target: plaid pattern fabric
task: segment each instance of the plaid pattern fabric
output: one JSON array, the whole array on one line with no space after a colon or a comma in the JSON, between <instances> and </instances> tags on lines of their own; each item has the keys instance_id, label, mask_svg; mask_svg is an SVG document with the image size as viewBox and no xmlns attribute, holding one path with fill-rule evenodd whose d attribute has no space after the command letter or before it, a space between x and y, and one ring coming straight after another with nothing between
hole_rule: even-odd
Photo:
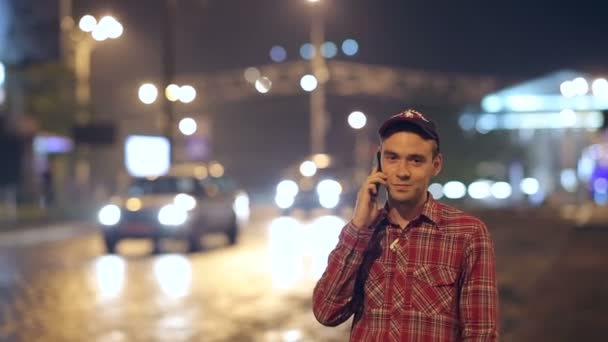
<instances>
[{"instance_id":1,"label":"plaid pattern fabric","mask_svg":"<svg viewBox=\"0 0 608 342\"><path fill-rule=\"evenodd\" d=\"M368 229L358 229L350 222L343 228L337 245L330 255L327 268L315 287L313 294L313 309L315 316L320 323L330 326L338 325L354 315L350 341L498 341L498 295L496 278L494 246L485 224L478 219L454 208L433 200L430 194L421 215L402 229L388 220L388 207L383 208L375 223Z\"/></svg>"}]
</instances>

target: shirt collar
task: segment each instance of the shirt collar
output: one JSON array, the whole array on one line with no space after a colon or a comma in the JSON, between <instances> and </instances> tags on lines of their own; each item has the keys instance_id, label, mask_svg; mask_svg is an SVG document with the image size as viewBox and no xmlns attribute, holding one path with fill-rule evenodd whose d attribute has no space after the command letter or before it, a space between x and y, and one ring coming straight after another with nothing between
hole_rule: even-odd
<instances>
[{"instance_id":1,"label":"shirt collar","mask_svg":"<svg viewBox=\"0 0 608 342\"><path fill-rule=\"evenodd\" d=\"M441 218L441 212L440 207L438 203L428 191L427 193L427 199L424 204L420 216L414 220L425 220L429 222L442 231ZM388 201L387 201L384 206L380 215L378 222L385 222L386 224L390 224L397 225L390 221L388 213L390 208Z\"/></svg>"}]
</instances>

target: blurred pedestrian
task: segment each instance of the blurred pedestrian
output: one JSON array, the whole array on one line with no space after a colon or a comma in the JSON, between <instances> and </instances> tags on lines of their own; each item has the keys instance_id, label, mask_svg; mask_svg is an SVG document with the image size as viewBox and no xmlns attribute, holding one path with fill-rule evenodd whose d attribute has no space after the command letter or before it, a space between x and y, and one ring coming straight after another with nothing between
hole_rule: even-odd
<instances>
[{"instance_id":1,"label":"blurred pedestrian","mask_svg":"<svg viewBox=\"0 0 608 342\"><path fill-rule=\"evenodd\" d=\"M339 325L354 315L351 332L351 341L496 341L498 337L498 296L493 242L486 226L480 219L435 200L427 190L432 178L440 173L443 162L436 125L417 110L408 110L387 119L379 129L381 144L377 165L361 186L352 219L342 230L337 245L330 255L327 268L314 289L313 298L313 310L318 322L328 326ZM381 208L377 202L380 187L386 188L388 201Z\"/></svg>"}]
</instances>

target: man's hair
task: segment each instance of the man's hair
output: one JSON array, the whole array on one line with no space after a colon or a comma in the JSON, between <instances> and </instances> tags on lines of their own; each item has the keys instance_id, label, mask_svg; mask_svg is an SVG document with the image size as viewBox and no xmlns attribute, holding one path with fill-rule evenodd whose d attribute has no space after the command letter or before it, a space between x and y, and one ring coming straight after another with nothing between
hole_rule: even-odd
<instances>
[{"instance_id":1,"label":"man's hair","mask_svg":"<svg viewBox=\"0 0 608 342\"><path fill-rule=\"evenodd\" d=\"M388 128L384 134L381 138L382 143L388 138L394 134L400 132L410 132L416 134L425 140L429 140L433 142L432 158L435 158L440 152L438 142L427 134L421 129L414 125L407 124L406 122L402 124L398 124Z\"/></svg>"}]
</instances>

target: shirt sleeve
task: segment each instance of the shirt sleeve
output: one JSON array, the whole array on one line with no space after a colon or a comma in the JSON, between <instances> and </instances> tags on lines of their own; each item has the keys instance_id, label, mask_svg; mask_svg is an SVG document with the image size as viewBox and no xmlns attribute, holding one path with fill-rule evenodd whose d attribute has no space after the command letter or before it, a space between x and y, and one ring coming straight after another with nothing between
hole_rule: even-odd
<instances>
[{"instance_id":1,"label":"shirt sleeve","mask_svg":"<svg viewBox=\"0 0 608 342\"><path fill-rule=\"evenodd\" d=\"M336 326L347 320L355 311L354 291L358 270L362 263L364 253L371 239L373 231L372 229L359 229L350 221L341 231L337 245L329 255L327 268L316 285L313 294L313 312L316 318L321 324L329 326Z\"/></svg>"},{"instance_id":2,"label":"shirt sleeve","mask_svg":"<svg viewBox=\"0 0 608 342\"><path fill-rule=\"evenodd\" d=\"M485 225L480 222L480 229L472 235L465 253L465 261L460 302L460 315L462 323L462 336L464 341L497 341L499 336L498 329L498 293L496 276L495 255L493 243Z\"/></svg>"}]
</instances>

